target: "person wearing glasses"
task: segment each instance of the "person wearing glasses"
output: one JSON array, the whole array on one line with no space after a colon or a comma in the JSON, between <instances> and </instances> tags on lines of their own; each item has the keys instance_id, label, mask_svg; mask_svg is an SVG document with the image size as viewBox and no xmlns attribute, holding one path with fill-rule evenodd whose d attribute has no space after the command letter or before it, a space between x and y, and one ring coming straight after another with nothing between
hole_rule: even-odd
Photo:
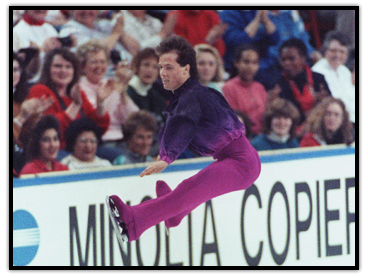
<instances>
[{"instance_id":1,"label":"person wearing glasses","mask_svg":"<svg viewBox=\"0 0 368 277\"><path fill-rule=\"evenodd\" d=\"M111 163L109 161L96 156L97 149L101 142L102 131L94 121L86 117L81 118L76 120L71 123L66 131L65 136L66 146L65 150L72 153L61 160L61 163L67 165L70 170L87 169L92 169L111 166Z\"/></svg>"},{"instance_id":2,"label":"person wearing glasses","mask_svg":"<svg viewBox=\"0 0 368 277\"><path fill-rule=\"evenodd\" d=\"M338 31L330 31L326 36L322 48L323 58L312 67L312 71L323 75L331 92L332 97L339 99L343 101L349 114L355 114L355 89L353 89L352 76L351 72L346 66L349 56L349 50L350 42L347 36ZM355 118L351 118L354 120L355 124Z\"/></svg>"}]
</instances>

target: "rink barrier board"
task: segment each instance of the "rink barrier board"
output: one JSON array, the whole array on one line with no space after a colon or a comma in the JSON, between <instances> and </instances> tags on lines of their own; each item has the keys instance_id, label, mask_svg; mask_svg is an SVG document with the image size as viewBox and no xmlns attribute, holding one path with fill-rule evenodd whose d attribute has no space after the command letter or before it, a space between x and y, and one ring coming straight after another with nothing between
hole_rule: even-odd
<instances>
[{"instance_id":1,"label":"rink barrier board","mask_svg":"<svg viewBox=\"0 0 368 277\"><path fill-rule=\"evenodd\" d=\"M176 161L162 173L141 178L137 176L148 164L120 166L98 171L59 172L30 175L20 179L13 179L13 244L13 265L46 266L76 266L80 265L141 266L157 265L162 266L180 265L189 266L209 265L242 266L256 265L261 266L339 266L350 269L358 264L355 256L355 227L355 194L355 147L337 146L294 149L283 151L260 151L262 170L260 177L250 189L221 196L199 206L166 236L163 222L146 231L139 240L120 249L112 232L104 202L105 194L119 194L127 204L135 205L150 198L155 198L154 186L155 180L164 179L173 189L176 185L212 162L211 157ZM58 221L49 220L58 214ZM232 226L231 230L223 226ZM54 205L51 210L46 207ZM53 237L58 237L57 243Z\"/></svg>"}]
</instances>

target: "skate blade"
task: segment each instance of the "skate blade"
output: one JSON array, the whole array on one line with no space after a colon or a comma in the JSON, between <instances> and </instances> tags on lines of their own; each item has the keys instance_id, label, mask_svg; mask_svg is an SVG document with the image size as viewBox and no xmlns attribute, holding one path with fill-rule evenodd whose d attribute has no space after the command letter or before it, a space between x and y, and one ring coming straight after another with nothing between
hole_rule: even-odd
<instances>
[{"instance_id":1,"label":"skate blade","mask_svg":"<svg viewBox=\"0 0 368 277\"><path fill-rule=\"evenodd\" d=\"M115 214L117 214L112 209L109 196L106 196L105 202L106 200L106 205L111 221L113 226L114 232L117 238L121 248L123 249L124 243L124 242L128 242L128 240L127 236L122 234L122 232L125 230L120 231L120 228L119 228L117 219Z\"/></svg>"}]
</instances>

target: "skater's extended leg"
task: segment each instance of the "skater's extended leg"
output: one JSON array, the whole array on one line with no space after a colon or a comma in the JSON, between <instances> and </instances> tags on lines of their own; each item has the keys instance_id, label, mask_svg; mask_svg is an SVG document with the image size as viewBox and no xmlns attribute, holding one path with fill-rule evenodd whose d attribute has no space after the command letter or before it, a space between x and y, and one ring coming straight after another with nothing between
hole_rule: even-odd
<instances>
[{"instance_id":1,"label":"skater's extended leg","mask_svg":"<svg viewBox=\"0 0 368 277\"><path fill-rule=\"evenodd\" d=\"M138 239L144 231L160 222L174 217L180 215L180 220L194 209L201 204L217 196L233 191L246 189L257 179L260 171L260 164L258 154L250 149L239 154L239 149L234 148L239 145L233 144L230 148L225 151L226 155L219 155L217 158L219 159L193 176L185 180L181 183L171 192L161 197L130 207L126 205L120 205L123 215L123 220L128 230L130 241ZM235 154L230 151L234 150Z\"/></svg>"}]
</instances>

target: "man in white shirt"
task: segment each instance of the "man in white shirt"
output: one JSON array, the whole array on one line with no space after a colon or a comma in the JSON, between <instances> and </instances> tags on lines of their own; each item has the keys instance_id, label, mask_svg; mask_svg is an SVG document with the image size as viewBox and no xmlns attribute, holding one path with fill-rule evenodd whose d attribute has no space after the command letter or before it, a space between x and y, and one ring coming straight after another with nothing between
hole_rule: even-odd
<instances>
[{"instance_id":1,"label":"man in white shirt","mask_svg":"<svg viewBox=\"0 0 368 277\"><path fill-rule=\"evenodd\" d=\"M352 81L352 76L350 70L345 65L348 58L349 50L348 46L349 42L347 37L338 31L332 31L327 34L323 45L322 52L324 53L324 57L312 67L312 71L323 74L333 97L341 99L346 106L346 108L351 116L350 119L355 124L355 90Z\"/></svg>"}]
</instances>

